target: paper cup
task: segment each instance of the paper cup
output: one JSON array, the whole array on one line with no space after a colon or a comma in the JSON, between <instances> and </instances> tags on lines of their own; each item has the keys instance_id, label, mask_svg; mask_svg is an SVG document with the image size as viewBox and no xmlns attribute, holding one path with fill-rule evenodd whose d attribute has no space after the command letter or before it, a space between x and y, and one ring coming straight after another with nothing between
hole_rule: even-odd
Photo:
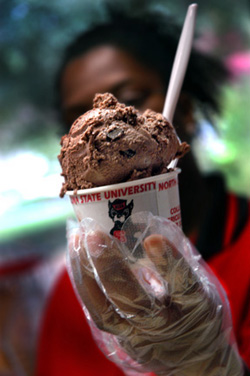
<instances>
[{"instance_id":1,"label":"paper cup","mask_svg":"<svg viewBox=\"0 0 250 376\"><path fill-rule=\"evenodd\" d=\"M181 170L177 168L173 171L168 173L128 182L88 189L80 190L75 194L74 191L68 191L67 194L69 196L77 218L80 221L85 218L89 217L97 221L111 234L118 237L119 228L131 214L144 211L150 212L154 215L164 217L174 222L181 227L181 214L179 196L178 175Z\"/></svg>"}]
</instances>

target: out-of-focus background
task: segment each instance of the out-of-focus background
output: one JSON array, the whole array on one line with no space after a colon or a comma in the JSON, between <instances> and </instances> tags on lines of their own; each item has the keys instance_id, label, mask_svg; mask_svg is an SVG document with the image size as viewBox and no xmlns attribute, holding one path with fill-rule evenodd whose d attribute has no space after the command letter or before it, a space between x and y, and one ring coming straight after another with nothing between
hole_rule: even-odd
<instances>
[{"instance_id":1,"label":"out-of-focus background","mask_svg":"<svg viewBox=\"0 0 250 376\"><path fill-rule=\"evenodd\" d=\"M0 70L1 74L0 95L0 248L0 261L23 256L35 251L37 254L62 249L65 243L65 221L72 213L68 198L59 199L58 195L61 187L60 167L57 158L60 146L59 141L62 134L54 106L54 78L63 49L71 39L88 24L89 16L93 17L87 0L52 0L48 1L36 0L0 0ZM250 196L250 112L249 108L250 88L250 4L248 0L202 0L198 2L197 33L196 46L223 58L235 76L224 91L222 116L215 121L220 133L216 134L208 124L203 123L202 132L194 145L201 166L205 171L216 168L225 173L229 188L237 192ZM189 4L187 0L171 1L162 0L157 2L158 7L170 9L182 25ZM95 11L99 18L102 13L102 1L92 0L98 6ZM141 1L137 0L138 9Z\"/></svg>"}]
</instances>

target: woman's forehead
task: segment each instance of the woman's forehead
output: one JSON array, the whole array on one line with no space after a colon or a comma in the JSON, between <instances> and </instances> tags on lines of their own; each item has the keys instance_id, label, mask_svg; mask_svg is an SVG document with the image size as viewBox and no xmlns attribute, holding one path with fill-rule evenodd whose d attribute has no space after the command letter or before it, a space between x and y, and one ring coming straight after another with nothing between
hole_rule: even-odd
<instances>
[{"instance_id":1,"label":"woman's forehead","mask_svg":"<svg viewBox=\"0 0 250 376\"><path fill-rule=\"evenodd\" d=\"M144 64L140 61L131 53L122 48L110 45L100 45L92 48L86 52L71 60L66 66L63 76L69 74L72 80L72 74L84 75L86 79L89 77L89 74L93 74L100 76L104 73L105 75L111 71L136 71L136 73L142 70L142 72L150 70L153 70L153 68L149 68Z\"/></svg>"}]
</instances>

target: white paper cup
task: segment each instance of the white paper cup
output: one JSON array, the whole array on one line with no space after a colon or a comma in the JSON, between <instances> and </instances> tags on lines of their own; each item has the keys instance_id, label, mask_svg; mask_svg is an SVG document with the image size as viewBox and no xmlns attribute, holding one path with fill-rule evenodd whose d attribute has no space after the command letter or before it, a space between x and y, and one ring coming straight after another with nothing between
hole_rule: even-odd
<instances>
[{"instance_id":1,"label":"white paper cup","mask_svg":"<svg viewBox=\"0 0 250 376\"><path fill-rule=\"evenodd\" d=\"M121 225L132 214L144 211L150 212L154 215L160 216L171 220L181 227L181 214L179 196L178 175L181 170L177 168L173 171L168 173L128 182L88 189L80 190L75 194L74 191L68 191L67 194L69 196L77 218L80 221L85 218L89 217L97 221L111 234L116 236L119 229L117 223Z\"/></svg>"}]
</instances>

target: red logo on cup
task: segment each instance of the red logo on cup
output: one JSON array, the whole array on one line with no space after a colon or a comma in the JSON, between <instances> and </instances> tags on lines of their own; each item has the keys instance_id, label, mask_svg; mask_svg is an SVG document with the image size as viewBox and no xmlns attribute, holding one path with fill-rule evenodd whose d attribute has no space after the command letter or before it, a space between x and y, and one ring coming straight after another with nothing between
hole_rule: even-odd
<instances>
[{"instance_id":1,"label":"red logo on cup","mask_svg":"<svg viewBox=\"0 0 250 376\"><path fill-rule=\"evenodd\" d=\"M117 238L120 242L125 243L127 240L126 235L124 230L116 230L113 232L113 236Z\"/></svg>"}]
</instances>

